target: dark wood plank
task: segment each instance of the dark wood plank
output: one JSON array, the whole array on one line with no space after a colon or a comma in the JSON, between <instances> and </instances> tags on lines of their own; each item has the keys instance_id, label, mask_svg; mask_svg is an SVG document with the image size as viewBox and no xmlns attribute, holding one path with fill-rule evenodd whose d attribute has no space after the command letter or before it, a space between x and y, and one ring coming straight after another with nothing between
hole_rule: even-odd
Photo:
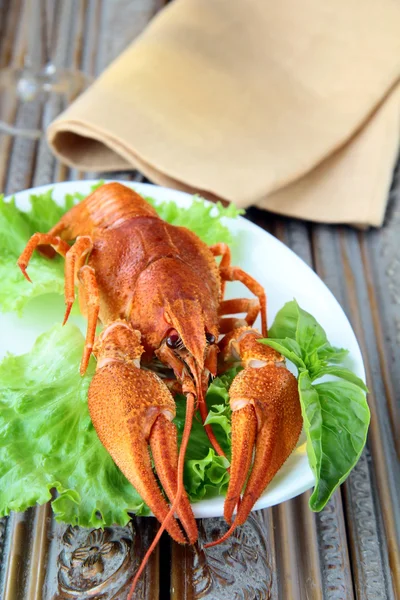
<instances>
[{"instance_id":1,"label":"dark wood plank","mask_svg":"<svg viewBox=\"0 0 400 600\"><path fill-rule=\"evenodd\" d=\"M360 236L360 246L369 300L370 302L380 366L387 399L387 408L397 455L400 459L400 404L399 400L400 380L400 250L398 241L400 229L400 166L397 167L390 195L385 224L382 230L373 230Z\"/></svg>"},{"instance_id":2,"label":"dark wood plank","mask_svg":"<svg viewBox=\"0 0 400 600\"><path fill-rule=\"evenodd\" d=\"M297 591L289 592L299 594L303 598L317 598L319 594L325 595L329 592L329 598L351 600L354 596L350 560L347 548L346 529L340 490L338 491L321 513L312 514L308 506L309 493L273 509L278 513L290 513L296 524L286 552L290 556L295 546L294 558L286 565L287 559L283 558L278 564L278 571L281 579L287 579L293 587L292 578L294 572L298 581ZM275 217L273 231L276 237L289 247L312 268L314 266L313 249L311 242L311 227L308 223ZM280 530L279 522L283 519L288 520L288 516L281 516L276 527L278 538ZM268 221L272 220L273 216L265 216ZM280 598L286 597L282 590Z\"/></svg>"},{"instance_id":3,"label":"dark wood plank","mask_svg":"<svg viewBox=\"0 0 400 600\"><path fill-rule=\"evenodd\" d=\"M399 479L399 465L396 458L395 447L386 405L386 395L382 377L371 306L361 252L360 238L369 235L347 228L331 228L317 225L313 230L314 252L318 272L342 304L352 323L361 346L366 367L368 383L370 389L369 400L372 418L367 450L344 486L346 511L353 571L357 592L364 598L392 598L396 584L398 564L397 542L398 513L399 507L396 489ZM389 559L393 580L389 573Z\"/></svg>"}]
</instances>

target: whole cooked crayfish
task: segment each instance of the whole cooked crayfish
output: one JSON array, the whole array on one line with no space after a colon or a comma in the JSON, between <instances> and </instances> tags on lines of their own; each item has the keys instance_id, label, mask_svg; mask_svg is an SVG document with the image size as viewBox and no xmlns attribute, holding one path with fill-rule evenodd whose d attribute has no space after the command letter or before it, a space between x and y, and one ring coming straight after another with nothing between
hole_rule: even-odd
<instances>
[{"instance_id":1,"label":"whole cooked crayfish","mask_svg":"<svg viewBox=\"0 0 400 600\"><path fill-rule=\"evenodd\" d=\"M295 447L302 427L302 421L296 379L286 368L284 358L272 349L258 342L259 337L267 335L266 296L261 285L241 269L230 264L230 251L225 243L208 248L192 231L165 223L144 199L131 189L116 182L102 186L66 213L50 231L33 235L17 262L28 281L27 266L35 248L50 256L56 252L65 257L65 279L66 323L75 298L75 285L79 286L80 307L88 322L85 347L79 372L84 375L92 352L97 360L97 368L89 389L89 410L97 434L116 463L172 537L181 543L197 541L197 526L183 484L183 460L194 412L197 408L204 423L207 415L205 396L210 378L235 361L240 361L244 369L235 377L229 392L232 411L232 451L229 486L224 507L225 521L232 523L233 513L237 511L232 527L243 524L256 501ZM178 451L174 398L170 392L178 387L187 397L186 421L181 446ZM256 297L223 300L226 281L241 281ZM223 454L210 426L204 426L217 453ZM252 327L261 311L262 334ZM148 444L164 494L161 490L152 468ZM96 339L98 319L104 327ZM228 315L245 314L243 319ZM155 365L162 377L150 368Z\"/></svg>"}]
</instances>

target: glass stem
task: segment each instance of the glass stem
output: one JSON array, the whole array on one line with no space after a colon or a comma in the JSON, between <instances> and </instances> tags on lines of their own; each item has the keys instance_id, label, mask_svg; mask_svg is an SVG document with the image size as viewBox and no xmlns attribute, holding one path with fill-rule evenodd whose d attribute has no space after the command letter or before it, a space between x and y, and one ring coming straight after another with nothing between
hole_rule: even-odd
<instances>
[{"instance_id":1,"label":"glass stem","mask_svg":"<svg viewBox=\"0 0 400 600\"><path fill-rule=\"evenodd\" d=\"M51 66L48 29L47 17L46 0L27 0L27 9L26 13L27 17L28 42L24 62L25 69L36 75L40 73L46 66Z\"/></svg>"}]
</instances>

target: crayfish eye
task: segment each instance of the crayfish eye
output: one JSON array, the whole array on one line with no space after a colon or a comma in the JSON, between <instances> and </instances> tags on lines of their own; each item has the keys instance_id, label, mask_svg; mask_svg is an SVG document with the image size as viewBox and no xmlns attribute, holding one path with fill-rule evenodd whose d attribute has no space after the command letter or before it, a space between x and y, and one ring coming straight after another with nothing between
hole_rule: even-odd
<instances>
[{"instance_id":1,"label":"crayfish eye","mask_svg":"<svg viewBox=\"0 0 400 600\"><path fill-rule=\"evenodd\" d=\"M166 342L168 347L172 349L174 349L178 346L180 342L180 338L178 334L176 333L174 333L167 337Z\"/></svg>"},{"instance_id":2,"label":"crayfish eye","mask_svg":"<svg viewBox=\"0 0 400 600\"><path fill-rule=\"evenodd\" d=\"M206 339L209 344L214 344L216 340L215 336L211 333L207 332L206 335Z\"/></svg>"}]
</instances>

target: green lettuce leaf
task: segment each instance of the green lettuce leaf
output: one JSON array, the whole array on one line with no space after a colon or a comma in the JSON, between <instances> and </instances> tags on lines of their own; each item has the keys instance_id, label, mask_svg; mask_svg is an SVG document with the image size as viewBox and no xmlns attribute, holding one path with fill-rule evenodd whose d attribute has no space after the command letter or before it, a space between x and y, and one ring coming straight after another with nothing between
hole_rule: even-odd
<instances>
[{"instance_id":1,"label":"green lettuce leaf","mask_svg":"<svg viewBox=\"0 0 400 600\"><path fill-rule=\"evenodd\" d=\"M207 400L209 411L205 424L218 425L218 428L213 428L222 446L226 445L226 451L229 456L230 454L231 418L231 411L229 401L229 395L228 391L234 377L241 370L241 366L229 370L222 375L214 379L209 386L207 393ZM225 439L221 436L225 433Z\"/></svg>"},{"instance_id":2,"label":"green lettuce leaf","mask_svg":"<svg viewBox=\"0 0 400 600\"><path fill-rule=\"evenodd\" d=\"M140 497L116 466L100 442L94 429L88 412L87 391L95 367L93 358L84 378L79 377L79 365L83 348L84 338L76 326L68 325L64 327L57 326L39 337L30 353L20 356L7 356L0 365L0 516L7 515L10 510L22 511L31 506L44 503L51 499L51 489L56 489L60 495L52 503L56 519L73 524L98 527L114 523L122 525L129 521L128 511L142 514L146 509Z\"/></svg>"},{"instance_id":3,"label":"green lettuce leaf","mask_svg":"<svg viewBox=\"0 0 400 600\"><path fill-rule=\"evenodd\" d=\"M227 469L229 463L226 459L216 455L210 444L198 414L194 420L186 455L184 480L186 489L191 500L196 501L201 499L225 494L229 480ZM229 458L231 449L230 436L231 428L230 424L229 387L234 377L242 367L238 367L229 370L223 375L215 379L210 385L207 393L206 400L209 411L207 423L214 423L213 429L218 441ZM175 422L177 426L179 443L181 438L185 421L186 407L184 396L177 396L177 412Z\"/></svg>"},{"instance_id":4,"label":"green lettuce leaf","mask_svg":"<svg viewBox=\"0 0 400 600\"><path fill-rule=\"evenodd\" d=\"M28 283L17 266L16 263L18 257L14 253L0 249L0 308L2 312L10 312L14 311L21 314L25 306L31 299L44 294L55 293L60 295L64 293L64 282L63 259L57 256L52 260L47 260L45 265L44 259L36 253L32 258L29 264L29 275L32 280L32 284Z\"/></svg>"},{"instance_id":5,"label":"green lettuce leaf","mask_svg":"<svg viewBox=\"0 0 400 600\"><path fill-rule=\"evenodd\" d=\"M335 490L346 478L359 459L366 440L370 417L369 409L364 393L368 391L363 381L353 372L340 364L347 355L347 351L334 347L329 343L325 331L312 315L304 310L294 300L289 302L279 311L269 332L271 337L260 341L277 350L295 365L299 371L298 386L305 431L307 438L307 452L310 466L315 476L316 482L313 494L310 499L310 508L315 511L322 510ZM337 380L313 383L326 375L336 377Z\"/></svg>"},{"instance_id":6,"label":"green lettuce leaf","mask_svg":"<svg viewBox=\"0 0 400 600\"><path fill-rule=\"evenodd\" d=\"M225 495L228 487L229 479L229 474L227 470L229 463L225 458L218 456L212 448L208 448L208 453L205 458L188 460L185 464L184 481L190 500L194 502L219 495Z\"/></svg>"},{"instance_id":7,"label":"green lettuce leaf","mask_svg":"<svg viewBox=\"0 0 400 600\"><path fill-rule=\"evenodd\" d=\"M52 198L52 192L49 191L40 195L30 195L31 208L29 212L20 211L16 206L13 198L10 202L5 202L3 197L0 197L0 279L2 283L0 287L0 311L5 312L15 311L20 314L28 302L35 297L49 293L64 294L64 260L57 256L53 260L49 260L35 253L29 264L29 274L32 280L31 285L26 281L16 264L18 258L30 237L36 232L47 232L78 199L70 195L65 198L63 206L56 204Z\"/></svg>"},{"instance_id":8,"label":"green lettuce leaf","mask_svg":"<svg viewBox=\"0 0 400 600\"><path fill-rule=\"evenodd\" d=\"M209 245L219 242L232 243L232 237L228 229L220 219L227 218L231 219L245 213L242 209L238 209L233 203L225 207L219 202L215 204L206 203L199 197L195 196L192 205L188 208L181 208L174 202L159 202L146 196L147 201L152 204L162 219L174 225L187 227L199 236L203 241Z\"/></svg>"}]
</instances>

